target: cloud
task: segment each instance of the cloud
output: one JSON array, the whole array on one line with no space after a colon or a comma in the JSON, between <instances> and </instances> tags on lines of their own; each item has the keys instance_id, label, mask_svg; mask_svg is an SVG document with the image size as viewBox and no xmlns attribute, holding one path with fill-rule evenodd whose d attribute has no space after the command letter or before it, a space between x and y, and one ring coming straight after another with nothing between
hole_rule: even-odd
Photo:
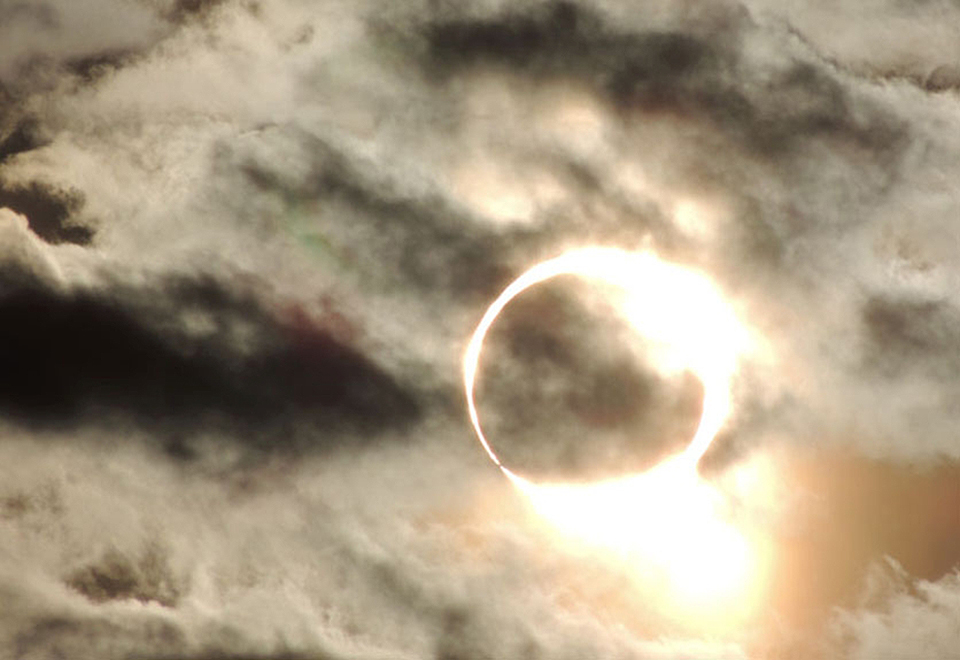
<instances>
[{"instance_id":1,"label":"cloud","mask_svg":"<svg viewBox=\"0 0 960 660\"><path fill-rule=\"evenodd\" d=\"M957 298L957 181L956 7L948 3L842 3L830 9L753 1L705 6L668 0L637 7L609 0L506 3L380 2L54 0L0 3L0 461L0 586L9 596L0 642L14 656L189 658L749 657L769 647L772 657L794 643L773 619L799 609L795 648L859 658L893 649L903 657L950 653L958 545L936 512L955 503ZM734 414L703 467L711 479L729 478L759 455L813 456L813 469L777 473L798 499L743 514L770 522L788 602L748 633L715 642L698 626L663 613L617 566L558 545L530 517L474 444L462 410L459 364L465 341L488 301L530 263L587 242L650 249L711 276L759 339L737 375ZM559 280L514 301L493 330L482 376L480 406L499 452L512 463L580 478L630 471L685 443L698 416L701 392L694 378L663 376L590 287ZM889 554L906 574L873 602L856 601L872 565ZM843 589L818 588L832 574Z\"/></svg>"},{"instance_id":2,"label":"cloud","mask_svg":"<svg viewBox=\"0 0 960 660\"><path fill-rule=\"evenodd\" d=\"M838 622L840 633L850 645L849 657L860 659L950 657L956 654L958 605L960 597L960 576L953 572L935 582L920 582L908 590L887 585L892 592L881 611L859 611L847 613Z\"/></svg>"},{"instance_id":3,"label":"cloud","mask_svg":"<svg viewBox=\"0 0 960 660\"><path fill-rule=\"evenodd\" d=\"M43 240L53 243L66 242L83 245L91 243L94 233L90 228L69 223L69 217L83 206L83 198L80 194L54 190L37 183L21 188L12 187L0 189L0 205L26 217L32 231Z\"/></svg>"},{"instance_id":4,"label":"cloud","mask_svg":"<svg viewBox=\"0 0 960 660\"><path fill-rule=\"evenodd\" d=\"M132 415L135 421L177 434L201 427L209 420L222 419L239 437L273 427L275 431L253 441L268 448L296 445L294 422L315 423L328 430L352 427L362 437L380 428L401 428L419 417L417 398L371 361L293 305L285 312L271 313L251 297L225 288L213 278L188 278L180 276L144 289L115 285L112 289L60 291L27 285L0 295L5 383L0 390L0 409L31 426L62 426L104 418L114 412ZM190 453L182 440L175 440L177 451Z\"/></svg>"},{"instance_id":5,"label":"cloud","mask_svg":"<svg viewBox=\"0 0 960 660\"><path fill-rule=\"evenodd\" d=\"M482 18L442 18L427 23L423 30L429 66L449 74L476 65L500 65L540 81L554 79L581 80L605 96L622 113L665 112L707 122L722 134L731 134L741 146L752 146L762 154L797 148L797 142L834 137L879 153L899 143L901 127L878 108L861 107L859 117L853 112L856 100L829 68L801 56L776 63L754 61L744 48L758 28L745 11L728 8L723 25L712 23L684 30L652 26L647 30L622 29L592 10L570 2L561 1ZM762 78L765 88L760 95L751 86Z\"/></svg>"}]
</instances>

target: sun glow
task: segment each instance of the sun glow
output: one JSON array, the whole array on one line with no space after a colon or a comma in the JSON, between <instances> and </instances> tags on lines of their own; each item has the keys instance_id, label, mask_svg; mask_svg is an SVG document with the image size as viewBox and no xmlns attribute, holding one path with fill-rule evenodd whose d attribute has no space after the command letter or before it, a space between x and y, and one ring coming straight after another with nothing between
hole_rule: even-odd
<instances>
[{"instance_id":1,"label":"sun glow","mask_svg":"<svg viewBox=\"0 0 960 660\"><path fill-rule=\"evenodd\" d=\"M722 492L704 481L680 457L668 460L641 474L589 484L533 483L504 469L508 477L528 499L532 509L558 533L572 543L610 553L613 558L630 564L642 585L657 592L673 606L698 610L722 603L726 609L731 607L731 599L747 595L751 583L749 570L759 561L746 535L726 520L726 502Z\"/></svg>"},{"instance_id":2,"label":"sun glow","mask_svg":"<svg viewBox=\"0 0 960 660\"><path fill-rule=\"evenodd\" d=\"M645 584L652 584L669 600L684 608L730 607L731 598L744 598L751 585L750 573L758 558L746 535L727 520L727 499L724 492L700 478L696 466L731 411L731 384L739 357L748 345L748 335L717 288L703 275L661 260L649 252L632 252L616 248L590 247L572 251L533 266L510 284L487 309L468 344L462 365L469 416L479 441L489 457L528 500L534 511L560 535L582 545L599 548L630 563ZM474 388L484 337L506 304L529 287L564 273L612 286L618 293L619 308L636 331L655 346L658 366L666 370L692 370L704 385L703 414L687 450L643 473L588 484L536 483L504 467L483 433L475 403Z\"/></svg>"}]
</instances>

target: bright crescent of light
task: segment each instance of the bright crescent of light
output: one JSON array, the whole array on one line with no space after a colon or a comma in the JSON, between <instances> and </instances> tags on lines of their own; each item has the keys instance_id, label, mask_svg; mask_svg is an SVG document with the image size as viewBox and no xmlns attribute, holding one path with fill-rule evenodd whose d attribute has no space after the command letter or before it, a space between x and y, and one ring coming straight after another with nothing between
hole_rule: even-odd
<instances>
[{"instance_id":1,"label":"bright crescent of light","mask_svg":"<svg viewBox=\"0 0 960 660\"><path fill-rule=\"evenodd\" d=\"M638 331L656 338L677 348L685 367L697 374L704 387L703 412L694 436L680 458L693 468L708 448L730 410L730 382L734 372L742 333L739 324L720 294L706 278L682 267L662 261L652 254L607 247L587 247L573 250L534 265L508 285L487 309L476 328L467 346L463 360L463 379L469 416L477 437L490 459L514 482L527 482L504 466L490 445L482 429L474 397L475 381L484 340L491 326L508 303L531 286L560 275L571 274L619 287L627 294L627 316Z\"/></svg>"}]
</instances>

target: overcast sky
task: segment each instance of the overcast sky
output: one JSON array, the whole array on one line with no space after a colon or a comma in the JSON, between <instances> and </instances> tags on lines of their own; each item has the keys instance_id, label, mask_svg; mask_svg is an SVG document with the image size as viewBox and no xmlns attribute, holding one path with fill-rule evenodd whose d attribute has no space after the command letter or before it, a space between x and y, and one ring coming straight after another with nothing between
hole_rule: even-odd
<instances>
[{"instance_id":1,"label":"overcast sky","mask_svg":"<svg viewBox=\"0 0 960 660\"><path fill-rule=\"evenodd\" d=\"M0 0L0 563L0 655L12 658L578 660L589 658L960 658L960 4L951 0L571 2L312 0ZM702 477L718 484L744 466L763 466L765 487L744 492L741 515L770 548L770 566L759 604L742 625L713 631L701 616L664 612L604 557L571 548L542 527L474 440L462 399L460 361L473 327L504 285L537 261L589 243L647 250L709 276L758 341L737 367L731 417L701 464ZM561 278L517 299L492 331L477 393L491 439L506 462L531 475L587 481L643 470L686 444L698 420L703 388L691 374L661 374L587 284Z\"/></svg>"}]
</instances>

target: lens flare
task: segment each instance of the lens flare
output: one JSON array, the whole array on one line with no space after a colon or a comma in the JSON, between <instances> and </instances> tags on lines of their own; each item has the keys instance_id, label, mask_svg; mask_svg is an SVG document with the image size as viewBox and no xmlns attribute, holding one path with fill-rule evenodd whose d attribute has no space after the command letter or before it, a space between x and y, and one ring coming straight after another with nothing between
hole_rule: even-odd
<instances>
[{"instance_id":1,"label":"lens flare","mask_svg":"<svg viewBox=\"0 0 960 660\"><path fill-rule=\"evenodd\" d=\"M478 440L491 460L528 499L534 510L562 534L586 543L606 548L663 579L672 595L689 605L726 599L742 588L753 559L747 539L723 518L723 497L719 490L701 480L695 469L731 410L731 382L748 336L718 289L705 276L659 259L654 254L607 247L590 247L574 250L533 266L510 283L486 310L469 342L463 360L463 379L469 416ZM535 483L504 466L483 432L475 402L475 384L484 338L506 304L530 287L560 275L575 275L622 291L621 310L634 329L657 346L665 368L692 370L704 386L703 412L693 438L685 450L644 473L588 484Z\"/></svg>"}]
</instances>

